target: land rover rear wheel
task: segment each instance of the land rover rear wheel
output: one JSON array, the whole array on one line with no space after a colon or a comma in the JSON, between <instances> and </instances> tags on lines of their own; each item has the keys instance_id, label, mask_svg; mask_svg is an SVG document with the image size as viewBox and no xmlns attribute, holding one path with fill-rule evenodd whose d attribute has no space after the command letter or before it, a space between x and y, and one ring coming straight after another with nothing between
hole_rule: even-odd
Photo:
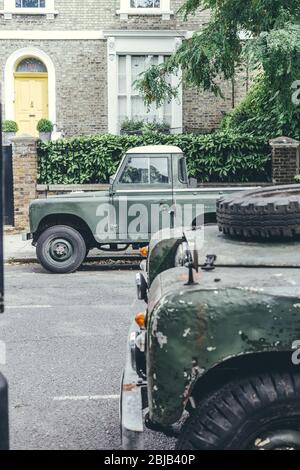
<instances>
[{"instance_id":1,"label":"land rover rear wheel","mask_svg":"<svg viewBox=\"0 0 300 470\"><path fill-rule=\"evenodd\" d=\"M77 270L84 260L86 255L87 248L84 240L82 236L78 231L71 227L65 226L53 226L44 231L39 238L37 242L37 257L42 266L48 271L54 273L71 273Z\"/></svg>"},{"instance_id":2,"label":"land rover rear wheel","mask_svg":"<svg viewBox=\"0 0 300 470\"><path fill-rule=\"evenodd\" d=\"M177 450L265 450L300 449L300 372L275 372L261 374L245 379L229 383L205 398L184 425L177 446Z\"/></svg>"}]
</instances>

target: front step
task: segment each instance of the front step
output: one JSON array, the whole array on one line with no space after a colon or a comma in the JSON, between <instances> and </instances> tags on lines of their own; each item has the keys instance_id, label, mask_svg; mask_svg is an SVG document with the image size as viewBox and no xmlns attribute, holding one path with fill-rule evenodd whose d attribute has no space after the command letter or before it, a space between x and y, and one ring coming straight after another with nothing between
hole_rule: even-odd
<instances>
[{"instance_id":1,"label":"front step","mask_svg":"<svg viewBox=\"0 0 300 470\"><path fill-rule=\"evenodd\" d=\"M4 225L4 234L12 235L15 234L19 234L20 232L20 230L16 229L16 227L8 225Z\"/></svg>"}]
</instances>

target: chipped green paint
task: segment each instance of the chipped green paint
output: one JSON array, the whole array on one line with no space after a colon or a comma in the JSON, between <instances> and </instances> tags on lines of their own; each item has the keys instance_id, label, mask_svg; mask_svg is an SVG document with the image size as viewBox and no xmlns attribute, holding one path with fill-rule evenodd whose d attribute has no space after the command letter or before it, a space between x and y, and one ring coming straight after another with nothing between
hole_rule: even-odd
<instances>
[{"instance_id":1,"label":"chipped green paint","mask_svg":"<svg viewBox=\"0 0 300 470\"><path fill-rule=\"evenodd\" d=\"M300 302L300 269L256 268L232 268L220 267L209 273L201 272L197 279L198 285L191 287L184 286L184 280L187 276L186 268L175 268L162 273L156 278L150 290L148 314L148 339L147 354L148 376L148 393L151 421L165 425L175 423L181 416L186 402L197 379L207 371L229 358L244 354L284 351L291 351L293 342L300 338L300 314L298 310Z\"/></svg>"}]
</instances>

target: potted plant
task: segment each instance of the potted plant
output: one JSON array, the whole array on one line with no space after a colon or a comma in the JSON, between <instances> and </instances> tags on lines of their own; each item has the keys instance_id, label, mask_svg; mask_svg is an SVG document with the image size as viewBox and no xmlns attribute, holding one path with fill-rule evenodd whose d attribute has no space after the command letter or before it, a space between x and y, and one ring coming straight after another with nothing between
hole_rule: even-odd
<instances>
[{"instance_id":1,"label":"potted plant","mask_svg":"<svg viewBox=\"0 0 300 470\"><path fill-rule=\"evenodd\" d=\"M3 123L2 127L3 135L3 144L6 145L10 145L11 143L11 141L15 136L18 131L18 126L16 122L11 120L5 120Z\"/></svg>"},{"instance_id":2,"label":"potted plant","mask_svg":"<svg viewBox=\"0 0 300 470\"><path fill-rule=\"evenodd\" d=\"M37 125L37 129L39 133L39 136L40 140L44 141L48 141L51 140L51 137L53 130L54 127L51 121L47 119L43 118L44 119L40 119Z\"/></svg>"},{"instance_id":3,"label":"potted plant","mask_svg":"<svg viewBox=\"0 0 300 470\"><path fill-rule=\"evenodd\" d=\"M126 119L121 125L121 130L120 132L123 136L123 134L130 135L142 135L143 131L142 130L144 124L143 121L134 120Z\"/></svg>"},{"instance_id":4,"label":"potted plant","mask_svg":"<svg viewBox=\"0 0 300 470\"><path fill-rule=\"evenodd\" d=\"M164 122L160 123L155 121L153 122L144 123L143 128L143 133L155 132L163 134L170 134L170 125L167 123Z\"/></svg>"}]
</instances>

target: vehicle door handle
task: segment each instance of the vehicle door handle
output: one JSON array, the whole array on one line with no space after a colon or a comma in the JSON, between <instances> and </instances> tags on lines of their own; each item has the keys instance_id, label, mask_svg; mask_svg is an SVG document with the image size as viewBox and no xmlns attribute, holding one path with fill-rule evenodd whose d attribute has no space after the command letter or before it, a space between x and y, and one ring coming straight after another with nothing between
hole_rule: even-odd
<instances>
[{"instance_id":1,"label":"vehicle door handle","mask_svg":"<svg viewBox=\"0 0 300 470\"><path fill-rule=\"evenodd\" d=\"M166 205L170 202L166 200L162 200L158 203L161 205Z\"/></svg>"},{"instance_id":2,"label":"vehicle door handle","mask_svg":"<svg viewBox=\"0 0 300 470\"><path fill-rule=\"evenodd\" d=\"M36 115L32 114L30 114L29 117L36 117Z\"/></svg>"}]
</instances>

